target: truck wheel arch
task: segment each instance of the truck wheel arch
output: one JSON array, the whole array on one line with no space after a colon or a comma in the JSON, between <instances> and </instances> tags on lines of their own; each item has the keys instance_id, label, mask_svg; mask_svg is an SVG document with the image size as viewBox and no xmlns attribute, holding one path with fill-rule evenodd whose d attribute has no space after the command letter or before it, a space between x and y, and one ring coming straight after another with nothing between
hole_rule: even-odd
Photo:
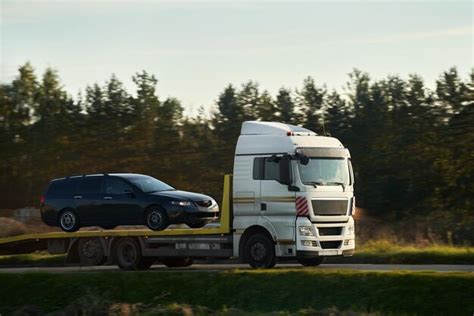
<instances>
[{"instance_id":1,"label":"truck wheel arch","mask_svg":"<svg viewBox=\"0 0 474 316\"><path fill-rule=\"evenodd\" d=\"M245 257L245 245L248 239L252 236L256 234L263 234L267 236L271 240L275 243L275 241L273 237L270 233L265 227L258 225L254 225L252 226L247 228L242 235L239 241L239 257L241 262L245 263L247 260Z\"/></svg>"}]
</instances>

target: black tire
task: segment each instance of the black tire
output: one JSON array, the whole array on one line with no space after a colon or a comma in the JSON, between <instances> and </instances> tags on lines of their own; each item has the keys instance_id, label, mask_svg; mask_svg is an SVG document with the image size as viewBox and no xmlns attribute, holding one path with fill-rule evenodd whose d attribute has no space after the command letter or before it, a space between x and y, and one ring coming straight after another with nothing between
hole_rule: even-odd
<instances>
[{"instance_id":1,"label":"black tire","mask_svg":"<svg viewBox=\"0 0 474 316\"><path fill-rule=\"evenodd\" d=\"M195 222L190 222L185 224L191 228L200 228L204 227L207 223L206 221L193 221Z\"/></svg>"},{"instance_id":2,"label":"black tire","mask_svg":"<svg viewBox=\"0 0 474 316\"><path fill-rule=\"evenodd\" d=\"M172 268L175 267L186 267L191 266L194 262L195 261L191 258L162 258L160 261L165 265Z\"/></svg>"},{"instance_id":3,"label":"black tire","mask_svg":"<svg viewBox=\"0 0 474 316\"><path fill-rule=\"evenodd\" d=\"M149 268L151 264L147 263L147 258L142 257L141 249L140 245L136 239L128 237L120 238L115 247L115 260L118 266L123 270L141 270Z\"/></svg>"},{"instance_id":4,"label":"black tire","mask_svg":"<svg viewBox=\"0 0 474 316\"><path fill-rule=\"evenodd\" d=\"M100 227L105 230L109 230L113 229L117 227L117 225L101 225Z\"/></svg>"},{"instance_id":5,"label":"black tire","mask_svg":"<svg viewBox=\"0 0 474 316\"><path fill-rule=\"evenodd\" d=\"M156 207L153 207L148 210L147 211L145 215L145 225L149 228L154 231L158 231L163 230L167 228L169 224L169 220L166 211L160 208Z\"/></svg>"},{"instance_id":6,"label":"black tire","mask_svg":"<svg viewBox=\"0 0 474 316\"><path fill-rule=\"evenodd\" d=\"M306 266L318 266L324 262L324 257L314 257L310 258L297 258L297 260L301 265Z\"/></svg>"},{"instance_id":7,"label":"black tire","mask_svg":"<svg viewBox=\"0 0 474 316\"><path fill-rule=\"evenodd\" d=\"M78 253L80 260L80 265L90 266L94 266L101 265L106 261L105 252L103 246L99 238L80 238L78 242L78 248L77 246Z\"/></svg>"},{"instance_id":8,"label":"black tire","mask_svg":"<svg viewBox=\"0 0 474 316\"><path fill-rule=\"evenodd\" d=\"M258 233L249 237L245 244L245 258L247 263L254 268L269 268L273 267L276 263L275 247L273 241L265 234Z\"/></svg>"},{"instance_id":9,"label":"black tire","mask_svg":"<svg viewBox=\"0 0 474 316\"><path fill-rule=\"evenodd\" d=\"M63 231L68 232L75 232L80 229L79 217L77 215L74 211L70 209L66 209L61 212L58 217L58 225Z\"/></svg>"}]
</instances>

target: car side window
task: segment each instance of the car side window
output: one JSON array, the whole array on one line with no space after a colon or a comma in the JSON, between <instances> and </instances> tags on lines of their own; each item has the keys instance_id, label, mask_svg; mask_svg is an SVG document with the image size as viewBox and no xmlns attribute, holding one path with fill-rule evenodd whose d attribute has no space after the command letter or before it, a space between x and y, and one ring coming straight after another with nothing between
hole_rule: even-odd
<instances>
[{"instance_id":1,"label":"car side window","mask_svg":"<svg viewBox=\"0 0 474 316\"><path fill-rule=\"evenodd\" d=\"M129 185L124 181L118 178L112 177L107 177L106 180L106 186L105 190L106 194L123 194L128 191L128 192L133 191L132 187Z\"/></svg>"},{"instance_id":2,"label":"car side window","mask_svg":"<svg viewBox=\"0 0 474 316\"><path fill-rule=\"evenodd\" d=\"M274 161L269 157L260 157L254 159L253 170L253 180L273 180L280 181L280 174L279 163Z\"/></svg>"},{"instance_id":3,"label":"car side window","mask_svg":"<svg viewBox=\"0 0 474 316\"><path fill-rule=\"evenodd\" d=\"M103 177L101 176L93 176L89 177L85 177L81 178L80 187L79 185L79 190L81 194L97 194L102 192L102 183Z\"/></svg>"}]
</instances>

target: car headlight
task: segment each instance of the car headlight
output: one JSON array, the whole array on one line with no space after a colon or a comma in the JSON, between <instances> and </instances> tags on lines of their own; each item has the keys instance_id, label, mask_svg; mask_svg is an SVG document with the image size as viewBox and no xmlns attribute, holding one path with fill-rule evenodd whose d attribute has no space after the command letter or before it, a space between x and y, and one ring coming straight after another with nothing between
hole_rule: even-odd
<instances>
[{"instance_id":1,"label":"car headlight","mask_svg":"<svg viewBox=\"0 0 474 316\"><path fill-rule=\"evenodd\" d=\"M190 206L191 204L191 202L189 201L171 201L172 206L173 205L184 206Z\"/></svg>"},{"instance_id":2,"label":"car headlight","mask_svg":"<svg viewBox=\"0 0 474 316\"><path fill-rule=\"evenodd\" d=\"M299 226L299 234L302 236L314 236L314 234L313 230L311 226Z\"/></svg>"},{"instance_id":3,"label":"car headlight","mask_svg":"<svg viewBox=\"0 0 474 316\"><path fill-rule=\"evenodd\" d=\"M347 227L346 231L346 235L353 235L355 230L355 229L354 225L351 225Z\"/></svg>"}]
</instances>

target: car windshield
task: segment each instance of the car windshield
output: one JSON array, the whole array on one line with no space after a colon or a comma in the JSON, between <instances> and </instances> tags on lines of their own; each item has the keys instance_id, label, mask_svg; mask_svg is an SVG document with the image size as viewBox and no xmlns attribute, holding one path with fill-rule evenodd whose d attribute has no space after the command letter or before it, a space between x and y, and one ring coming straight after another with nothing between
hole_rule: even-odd
<instances>
[{"instance_id":1,"label":"car windshield","mask_svg":"<svg viewBox=\"0 0 474 316\"><path fill-rule=\"evenodd\" d=\"M144 177L134 178L130 179L131 182L141 190L146 193L175 190L175 189L167 184L152 177L146 176L142 176Z\"/></svg>"},{"instance_id":2,"label":"car windshield","mask_svg":"<svg viewBox=\"0 0 474 316\"><path fill-rule=\"evenodd\" d=\"M350 185L349 165L345 158L330 158L310 158L308 164L303 166L298 160L298 165L301 179L304 184L311 185Z\"/></svg>"}]
</instances>

